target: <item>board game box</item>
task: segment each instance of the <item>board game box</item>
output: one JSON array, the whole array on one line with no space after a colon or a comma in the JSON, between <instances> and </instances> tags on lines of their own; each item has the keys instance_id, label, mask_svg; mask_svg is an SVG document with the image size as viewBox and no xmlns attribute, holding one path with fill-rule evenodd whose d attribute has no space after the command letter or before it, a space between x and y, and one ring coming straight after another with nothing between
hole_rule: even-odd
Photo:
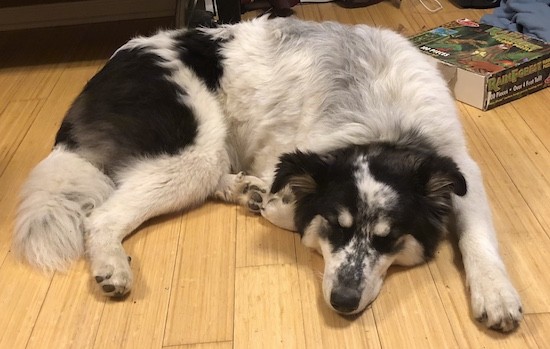
<instances>
[{"instance_id":1,"label":"board game box","mask_svg":"<svg viewBox=\"0 0 550 349\"><path fill-rule=\"evenodd\" d=\"M466 19L460 19L412 36L409 40L423 52L431 57L440 69L454 94L456 99L483 110L487 110L524 96L544 88L550 86L550 44L532 37Z\"/></svg>"}]
</instances>

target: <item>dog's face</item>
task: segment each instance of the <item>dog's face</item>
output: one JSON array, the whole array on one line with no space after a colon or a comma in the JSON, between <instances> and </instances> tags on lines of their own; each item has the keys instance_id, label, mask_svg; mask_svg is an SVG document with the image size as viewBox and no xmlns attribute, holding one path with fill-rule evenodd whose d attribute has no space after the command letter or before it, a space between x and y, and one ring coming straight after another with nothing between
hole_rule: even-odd
<instances>
[{"instance_id":1,"label":"dog's face","mask_svg":"<svg viewBox=\"0 0 550 349\"><path fill-rule=\"evenodd\" d=\"M295 224L302 236L302 243L317 250L324 256L325 266L323 281L323 293L325 301L335 310L344 314L358 313L367 307L377 296L388 268L392 264L413 265L433 256L435 248L445 229L446 220L451 210L451 194L466 195L466 181L453 161L430 152L411 148L401 148L381 143L367 146L357 146L336 151L323 155L298 152L282 155L272 188L273 194L288 186L295 195Z\"/></svg>"}]
</instances>

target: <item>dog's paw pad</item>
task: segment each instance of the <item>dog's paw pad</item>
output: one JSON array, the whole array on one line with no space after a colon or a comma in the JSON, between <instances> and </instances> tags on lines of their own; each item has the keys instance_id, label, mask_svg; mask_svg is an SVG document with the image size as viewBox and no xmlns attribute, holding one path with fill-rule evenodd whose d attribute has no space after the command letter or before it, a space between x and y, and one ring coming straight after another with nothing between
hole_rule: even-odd
<instances>
[{"instance_id":1,"label":"dog's paw pad","mask_svg":"<svg viewBox=\"0 0 550 349\"><path fill-rule=\"evenodd\" d=\"M263 201L263 199L259 192L255 191L253 192L251 192L250 197L249 195L250 199L249 201L252 202L259 204L261 204Z\"/></svg>"},{"instance_id":2,"label":"dog's paw pad","mask_svg":"<svg viewBox=\"0 0 550 349\"><path fill-rule=\"evenodd\" d=\"M260 213L261 211L261 207L256 203L250 200L247 206L250 212L256 213Z\"/></svg>"},{"instance_id":3,"label":"dog's paw pad","mask_svg":"<svg viewBox=\"0 0 550 349\"><path fill-rule=\"evenodd\" d=\"M240 190L240 194L244 194L245 195L247 194L252 195L257 194L255 195L266 194L267 190L257 185L249 183L248 181L243 183Z\"/></svg>"},{"instance_id":4,"label":"dog's paw pad","mask_svg":"<svg viewBox=\"0 0 550 349\"><path fill-rule=\"evenodd\" d=\"M267 190L256 185L250 185L248 189L249 190L253 192L253 193L257 193L259 195L258 193L266 194L267 192ZM260 198L261 200L261 197Z\"/></svg>"},{"instance_id":5,"label":"dog's paw pad","mask_svg":"<svg viewBox=\"0 0 550 349\"><path fill-rule=\"evenodd\" d=\"M483 312L480 317L479 315L476 319L478 322L483 323L487 321L488 317L486 312Z\"/></svg>"},{"instance_id":6,"label":"dog's paw pad","mask_svg":"<svg viewBox=\"0 0 550 349\"><path fill-rule=\"evenodd\" d=\"M103 294L110 297L121 297L130 292L132 281L132 273L129 264L131 259L127 255L114 256L104 256L102 259L103 263L99 263L101 260L96 260L94 264L93 271L94 279L100 288Z\"/></svg>"},{"instance_id":7,"label":"dog's paw pad","mask_svg":"<svg viewBox=\"0 0 550 349\"><path fill-rule=\"evenodd\" d=\"M131 286L131 275L124 273L120 273L122 274L116 275L116 274L109 278L104 278L100 276L96 276L95 279L101 288L104 295L111 297L121 297L130 292Z\"/></svg>"},{"instance_id":8,"label":"dog's paw pad","mask_svg":"<svg viewBox=\"0 0 550 349\"><path fill-rule=\"evenodd\" d=\"M248 187L247 192L245 193L248 198L247 205L250 212L256 213L260 213L262 206L264 202L264 197L267 191L257 186L253 185Z\"/></svg>"},{"instance_id":9,"label":"dog's paw pad","mask_svg":"<svg viewBox=\"0 0 550 349\"><path fill-rule=\"evenodd\" d=\"M102 288L105 293L109 293L115 291L115 286L110 284L105 284L107 285L103 285Z\"/></svg>"},{"instance_id":10,"label":"dog's paw pad","mask_svg":"<svg viewBox=\"0 0 550 349\"><path fill-rule=\"evenodd\" d=\"M237 176L231 191L235 194L238 202L242 205L247 207L252 213L259 213L263 204L266 200L268 191L264 182L257 177L244 175L241 171Z\"/></svg>"}]
</instances>

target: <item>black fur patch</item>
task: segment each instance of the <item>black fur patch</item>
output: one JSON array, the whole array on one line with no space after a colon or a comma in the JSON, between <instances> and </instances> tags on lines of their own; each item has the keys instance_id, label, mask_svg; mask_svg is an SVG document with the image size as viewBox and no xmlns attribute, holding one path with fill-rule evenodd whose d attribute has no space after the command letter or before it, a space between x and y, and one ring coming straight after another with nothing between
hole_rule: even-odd
<instances>
[{"instance_id":1,"label":"black fur patch","mask_svg":"<svg viewBox=\"0 0 550 349\"><path fill-rule=\"evenodd\" d=\"M222 57L219 51L221 41L212 38L199 30L189 30L175 37L176 45L181 61L195 72L206 84L210 90L215 90L219 85L219 81L223 74Z\"/></svg>"},{"instance_id":2,"label":"black fur patch","mask_svg":"<svg viewBox=\"0 0 550 349\"><path fill-rule=\"evenodd\" d=\"M95 160L99 160L107 172L137 156L146 156L162 154L176 154L193 142L197 132L197 122L191 109L178 98L186 93L180 87L165 78L171 73L157 64L163 59L143 49L133 49L118 52L88 83L67 114L57 135L56 142L91 153Z\"/></svg>"},{"instance_id":3,"label":"black fur patch","mask_svg":"<svg viewBox=\"0 0 550 349\"><path fill-rule=\"evenodd\" d=\"M72 149L76 148L78 144L77 143L75 139L73 137L71 132L72 128L71 124L68 122L63 121L58 131L56 136L55 143L56 145L61 143L67 146L67 148Z\"/></svg>"}]
</instances>

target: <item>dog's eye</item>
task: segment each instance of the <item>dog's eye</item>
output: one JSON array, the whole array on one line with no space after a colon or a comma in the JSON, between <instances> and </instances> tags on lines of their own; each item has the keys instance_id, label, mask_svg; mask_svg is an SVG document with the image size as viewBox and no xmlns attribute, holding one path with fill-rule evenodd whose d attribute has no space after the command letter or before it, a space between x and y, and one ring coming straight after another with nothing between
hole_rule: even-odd
<instances>
[{"instance_id":1,"label":"dog's eye","mask_svg":"<svg viewBox=\"0 0 550 349\"><path fill-rule=\"evenodd\" d=\"M345 228L341 226L337 219L332 220L327 220L328 224L326 226L326 235L334 248L336 250L343 247L349 243L352 238L354 234L353 229L349 228Z\"/></svg>"},{"instance_id":2,"label":"dog's eye","mask_svg":"<svg viewBox=\"0 0 550 349\"><path fill-rule=\"evenodd\" d=\"M397 239L391 234L386 235L388 236L378 236L374 235L372 238L372 246L378 251L383 254L386 253L390 253L394 251L396 247L396 245Z\"/></svg>"},{"instance_id":3,"label":"dog's eye","mask_svg":"<svg viewBox=\"0 0 550 349\"><path fill-rule=\"evenodd\" d=\"M330 219L332 220L328 220L329 226L331 228L329 228L331 232L340 232L338 231L342 230L342 226L339 223L337 219Z\"/></svg>"},{"instance_id":4,"label":"dog's eye","mask_svg":"<svg viewBox=\"0 0 550 349\"><path fill-rule=\"evenodd\" d=\"M347 209L343 208L337 211L339 212L327 214L326 213L325 218L331 226L341 228L351 228L354 223L354 219L351 213Z\"/></svg>"}]
</instances>

